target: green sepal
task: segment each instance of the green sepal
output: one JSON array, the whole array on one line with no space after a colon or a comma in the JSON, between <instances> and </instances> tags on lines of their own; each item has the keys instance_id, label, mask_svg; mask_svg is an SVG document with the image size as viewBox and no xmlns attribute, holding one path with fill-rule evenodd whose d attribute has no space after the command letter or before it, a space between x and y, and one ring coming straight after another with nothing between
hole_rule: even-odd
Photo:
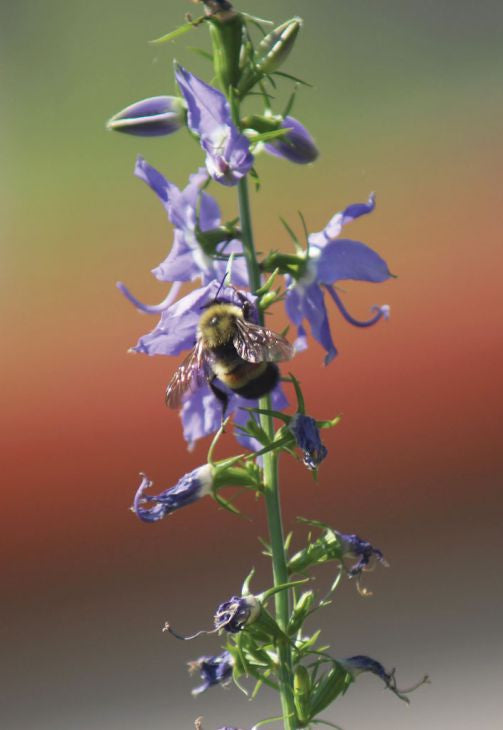
<instances>
[{"instance_id":1,"label":"green sepal","mask_svg":"<svg viewBox=\"0 0 503 730\"><path fill-rule=\"evenodd\" d=\"M255 574L255 568L253 567L250 572L245 579L242 585L241 594L242 595L246 595L251 594L250 585L252 579Z\"/></svg>"},{"instance_id":2,"label":"green sepal","mask_svg":"<svg viewBox=\"0 0 503 730\"><path fill-rule=\"evenodd\" d=\"M336 560L342 563L344 554L343 550L343 546L338 536L335 531L327 526L323 526L324 531L320 537L313 541L309 541L308 545L291 557L288 563L288 568L289 574L302 573L311 567L317 565L330 561ZM300 520L308 522L307 520Z\"/></svg>"},{"instance_id":3,"label":"green sepal","mask_svg":"<svg viewBox=\"0 0 503 730\"><path fill-rule=\"evenodd\" d=\"M279 269L275 269L270 275L261 287L255 291L255 295L259 297L259 298L271 291L274 285L276 279L279 273Z\"/></svg>"},{"instance_id":4,"label":"green sepal","mask_svg":"<svg viewBox=\"0 0 503 730\"><path fill-rule=\"evenodd\" d=\"M347 672L333 659L333 666L316 684L312 691L310 708L311 712L311 718L316 716L332 703L339 695L344 694L349 686L353 681L353 677Z\"/></svg>"},{"instance_id":5,"label":"green sepal","mask_svg":"<svg viewBox=\"0 0 503 730\"><path fill-rule=\"evenodd\" d=\"M257 144L261 142L267 142L274 139L283 138L293 129L288 127L287 127L283 127L272 131L248 135L249 140L253 145Z\"/></svg>"},{"instance_id":6,"label":"green sepal","mask_svg":"<svg viewBox=\"0 0 503 730\"><path fill-rule=\"evenodd\" d=\"M283 77L302 85L310 88L314 88L313 85L291 74L280 71L275 71L272 75Z\"/></svg>"},{"instance_id":7,"label":"green sepal","mask_svg":"<svg viewBox=\"0 0 503 730\"><path fill-rule=\"evenodd\" d=\"M160 37L149 41L150 44L162 44L171 41L184 34L206 21L207 18L205 16L201 16L197 18Z\"/></svg>"}]
</instances>

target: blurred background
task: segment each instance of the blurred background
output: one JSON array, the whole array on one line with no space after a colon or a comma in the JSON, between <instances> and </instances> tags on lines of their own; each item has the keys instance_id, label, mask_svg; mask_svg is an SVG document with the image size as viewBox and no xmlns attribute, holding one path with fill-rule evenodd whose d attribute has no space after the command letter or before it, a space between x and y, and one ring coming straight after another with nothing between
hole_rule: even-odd
<instances>
[{"instance_id":1,"label":"blurred background","mask_svg":"<svg viewBox=\"0 0 503 730\"><path fill-rule=\"evenodd\" d=\"M160 302L166 290L148 273L168 252L173 235L157 198L131 174L137 152L181 186L203 157L185 135L149 141L106 133L105 120L131 102L151 95L173 93L172 57L209 79L209 68L187 46L209 47L205 31L198 30L165 47L148 46L147 41L176 27L196 7L186 1L1 0L2 76L1 270L2 352L1 424L3 501L2 558L2 726L8 730L182 730L203 714L205 730L227 725L244 728L277 711L276 698L267 692L252 704L236 689L217 688L193 700L186 661L219 650L217 637L181 644L159 630L167 618L183 633L207 626L216 605L237 591L252 564L257 567L256 590L268 585L268 566L256 539L266 531L261 505L245 495L238 504L254 521L237 520L206 499L156 525L141 524L128 510L142 470L162 489L205 459L207 443L187 454L177 415L163 407L163 392L176 361L125 353L156 321L135 311L114 288L123 279L143 301ZM325 434L330 453L315 485L301 465L284 463L282 484L286 526L292 528L298 515L326 520L342 531L359 533L381 548L392 566L366 578L375 595L366 600L345 580L332 607L321 615L324 637L338 655L367 654L396 669L399 684L406 687L428 672L433 683L414 694L409 708L386 691L375 677L365 675L325 717L348 730L465 730L500 727L501 657L501 368L501 145L503 5L496 0L362 0L242 1L242 9L279 22L298 13L307 21L286 69L315 85L300 90L294 112L312 132L322 152L318 163L304 168L261 156L262 191L252 198L258 248L289 247L278 215L296 225L297 210L304 212L310 231L320 230L334 212L377 191L376 212L352 225L348 235L376 247L399 278L382 285L347 283L345 301L353 314L364 318L372 304L391 304L391 320L365 332L350 327L331 309L332 330L341 355L325 370L322 350L315 344L294 362L312 412L327 418L343 412L342 424ZM235 215L235 191L211 186L227 217ZM278 330L286 323L280 310L269 321ZM286 82L277 94L282 103L291 89ZM319 580L329 582L334 568L326 567Z\"/></svg>"}]
</instances>

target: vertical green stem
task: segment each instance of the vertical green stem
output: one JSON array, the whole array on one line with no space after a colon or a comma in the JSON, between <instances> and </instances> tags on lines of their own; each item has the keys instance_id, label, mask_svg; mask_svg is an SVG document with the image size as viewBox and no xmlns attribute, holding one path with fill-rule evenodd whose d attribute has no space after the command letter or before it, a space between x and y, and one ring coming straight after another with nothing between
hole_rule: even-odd
<instances>
[{"instance_id":1,"label":"vertical green stem","mask_svg":"<svg viewBox=\"0 0 503 730\"><path fill-rule=\"evenodd\" d=\"M278 458L277 452L272 451L264 454L264 473L265 499L273 568L274 586L288 582L288 574L284 542L279 491ZM247 264L250 286L253 292L261 286L260 273L254 245L247 181L245 176L238 184L238 189L243 248ZM297 727L293 699L293 678L290 646L286 643L277 646L280 665L280 678L281 700L285 730L293 730ZM286 627L289 617L289 596L287 591L280 591L275 596L276 619L282 628ZM272 417L261 414L260 419L262 428L272 440L274 434L274 425ZM261 397L259 404L261 409L271 410L270 396Z\"/></svg>"}]
</instances>

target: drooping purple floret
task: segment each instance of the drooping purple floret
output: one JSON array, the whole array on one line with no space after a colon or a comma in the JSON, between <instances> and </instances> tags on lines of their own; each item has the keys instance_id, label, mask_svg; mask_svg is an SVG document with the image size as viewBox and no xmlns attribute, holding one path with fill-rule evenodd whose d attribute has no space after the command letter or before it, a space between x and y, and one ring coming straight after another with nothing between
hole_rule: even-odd
<instances>
[{"instance_id":1,"label":"drooping purple floret","mask_svg":"<svg viewBox=\"0 0 503 730\"><path fill-rule=\"evenodd\" d=\"M248 173L253 164L253 156L250 151L250 144L247 138L241 134L232 120L230 107L225 95L189 72L180 65L176 65L175 74L177 82L187 104L188 110L187 122L191 131L199 137L200 143L206 154L206 165L208 172L213 179L226 186L233 186Z\"/></svg>"},{"instance_id":2,"label":"drooping purple floret","mask_svg":"<svg viewBox=\"0 0 503 730\"><path fill-rule=\"evenodd\" d=\"M343 547L344 554L358 559L358 562L350 568L348 572L350 577L358 576L369 564L372 558L374 557L385 566L389 565L384 558L382 551L375 547L369 542L361 538L355 534L347 534L337 533L339 539Z\"/></svg>"},{"instance_id":3,"label":"drooping purple floret","mask_svg":"<svg viewBox=\"0 0 503 730\"><path fill-rule=\"evenodd\" d=\"M231 655L227 650L216 656L203 656L189 663L190 670L199 670L203 684L192 690L192 694L196 696L204 692L211 687L219 684L223 684L231 678L233 669L233 660Z\"/></svg>"},{"instance_id":4,"label":"drooping purple floret","mask_svg":"<svg viewBox=\"0 0 503 730\"><path fill-rule=\"evenodd\" d=\"M409 703L409 699L405 696L412 692L420 686L430 681L427 674L418 682L407 689L399 689L397 685L394 668L391 672L387 672L381 663L376 660L364 655L356 655L351 657L337 661L354 678L364 672L369 672L378 676L393 693L404 702Z\"/></svg>"},{"instance_id":5,"label":"drooping purple floret","mask_svg":"<svg viewBox=\"0 0 503 730\"><path fill-rule=\"evenodd\" d=\"M382 282L391 277L387 264L376 252L361 242L337 238L344 225L363 215L370 213L375 208L375 197L371 195L367 203L352 204L334 216L323 230L309 235L309 249L304 273L298 280L288 277L288 290L286 300L286 311L291 321L297 326L298 331L297 350L305 349L307 343L304 319L309 322L312 335L326 349L325 364L329 363L338 354L333 342L323 294L324 290L328 291L344 318L354 326L368 327L389 316L389 306L373 307L375 313L370 319L363 321L358 320L349 314L333 285L340 280L356 280L376 283Z\"/></svg>"},{"instance_id":6,"label":"drooping purple floret","mask_svg":"<svg viewBox=\"0 0 503 730\"><path fill-rule=\"evenodd\" d=\"M317 469L320 463L326 458L328 451L324 444L322 443L319 430L316 421L311 417L297 412L292 418L289 424L289 428L292 432L298 447L303 451L303 461L306 467L311 470Z\"/></svg>"},{"instance_id":7,"label":"drooping purple floret","mask_svg":"<svg viewBox=\"0 0 503 730\"><path fill-rule=\"evenodd\" d=\"M213 481L212 467L208 464L195 469L181 478L175 486L168 489L155 496L145 495L145 491L154 484L144 475L135 495L132 510L143 522L157 522L173 512L194 502L210 493Z\"/></svg>"},{"instance_id":8,"label":"drooping purple floret","mask_svg":"<svg viewBox=\"0 0 503 730\"><path fill-rule=\"evenodd\" d=\"M281 127L290 130L285 136L265 143L264 148L271 155L284 158L296 164L305 164L313 162L318 157L319 153L313 139L306 128L297 120L293 117L287 115L281 123Z\"/></svg>"},{"instance_id":9,"label":"drooping purple floret","mask_svg":"<svg viewBox=\"0 0 503 730\"><path fill-rule=\"evenodd\" d=\"M230 633L238 633L243 630L245 626L253 622L257 617L260 610L260 606L256 597L251 596L233 596L227 601L219 605L214 616L214 624L216 629L223 629Z\"/></svg>"}]
</instances>

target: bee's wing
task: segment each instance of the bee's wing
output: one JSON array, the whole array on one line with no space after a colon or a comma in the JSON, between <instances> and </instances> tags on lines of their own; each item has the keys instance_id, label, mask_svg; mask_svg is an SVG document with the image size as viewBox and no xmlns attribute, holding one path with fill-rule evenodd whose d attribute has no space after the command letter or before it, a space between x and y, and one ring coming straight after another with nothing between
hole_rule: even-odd
<instances>
[{"instance_id":1,"label":"bee's wing","mask_svg":"<svg viewBox=\"0 0 503 730\"><path fill-rule=\"evenodd\" d=\"M176 409L181 406L183 395L189 391L194 391L206 381L206 365L202 343L198 342L177 369L168 384L165 397L167 406L171 408Z\"/></svg>"},{"instance_id":2,"label":"bee's wing","mask_svg":"<svg viewBox=\"0 0 503 730\"><path fill-rule=\"evenodd\" d=\"M265 327L257 325L240 319L236 319L236 333L233 340L233 344L239 356L244 360L251 363L268 362L275 362L289 360L294 356L294 348L285 338Z\"/></svg>"}]
</instances>

